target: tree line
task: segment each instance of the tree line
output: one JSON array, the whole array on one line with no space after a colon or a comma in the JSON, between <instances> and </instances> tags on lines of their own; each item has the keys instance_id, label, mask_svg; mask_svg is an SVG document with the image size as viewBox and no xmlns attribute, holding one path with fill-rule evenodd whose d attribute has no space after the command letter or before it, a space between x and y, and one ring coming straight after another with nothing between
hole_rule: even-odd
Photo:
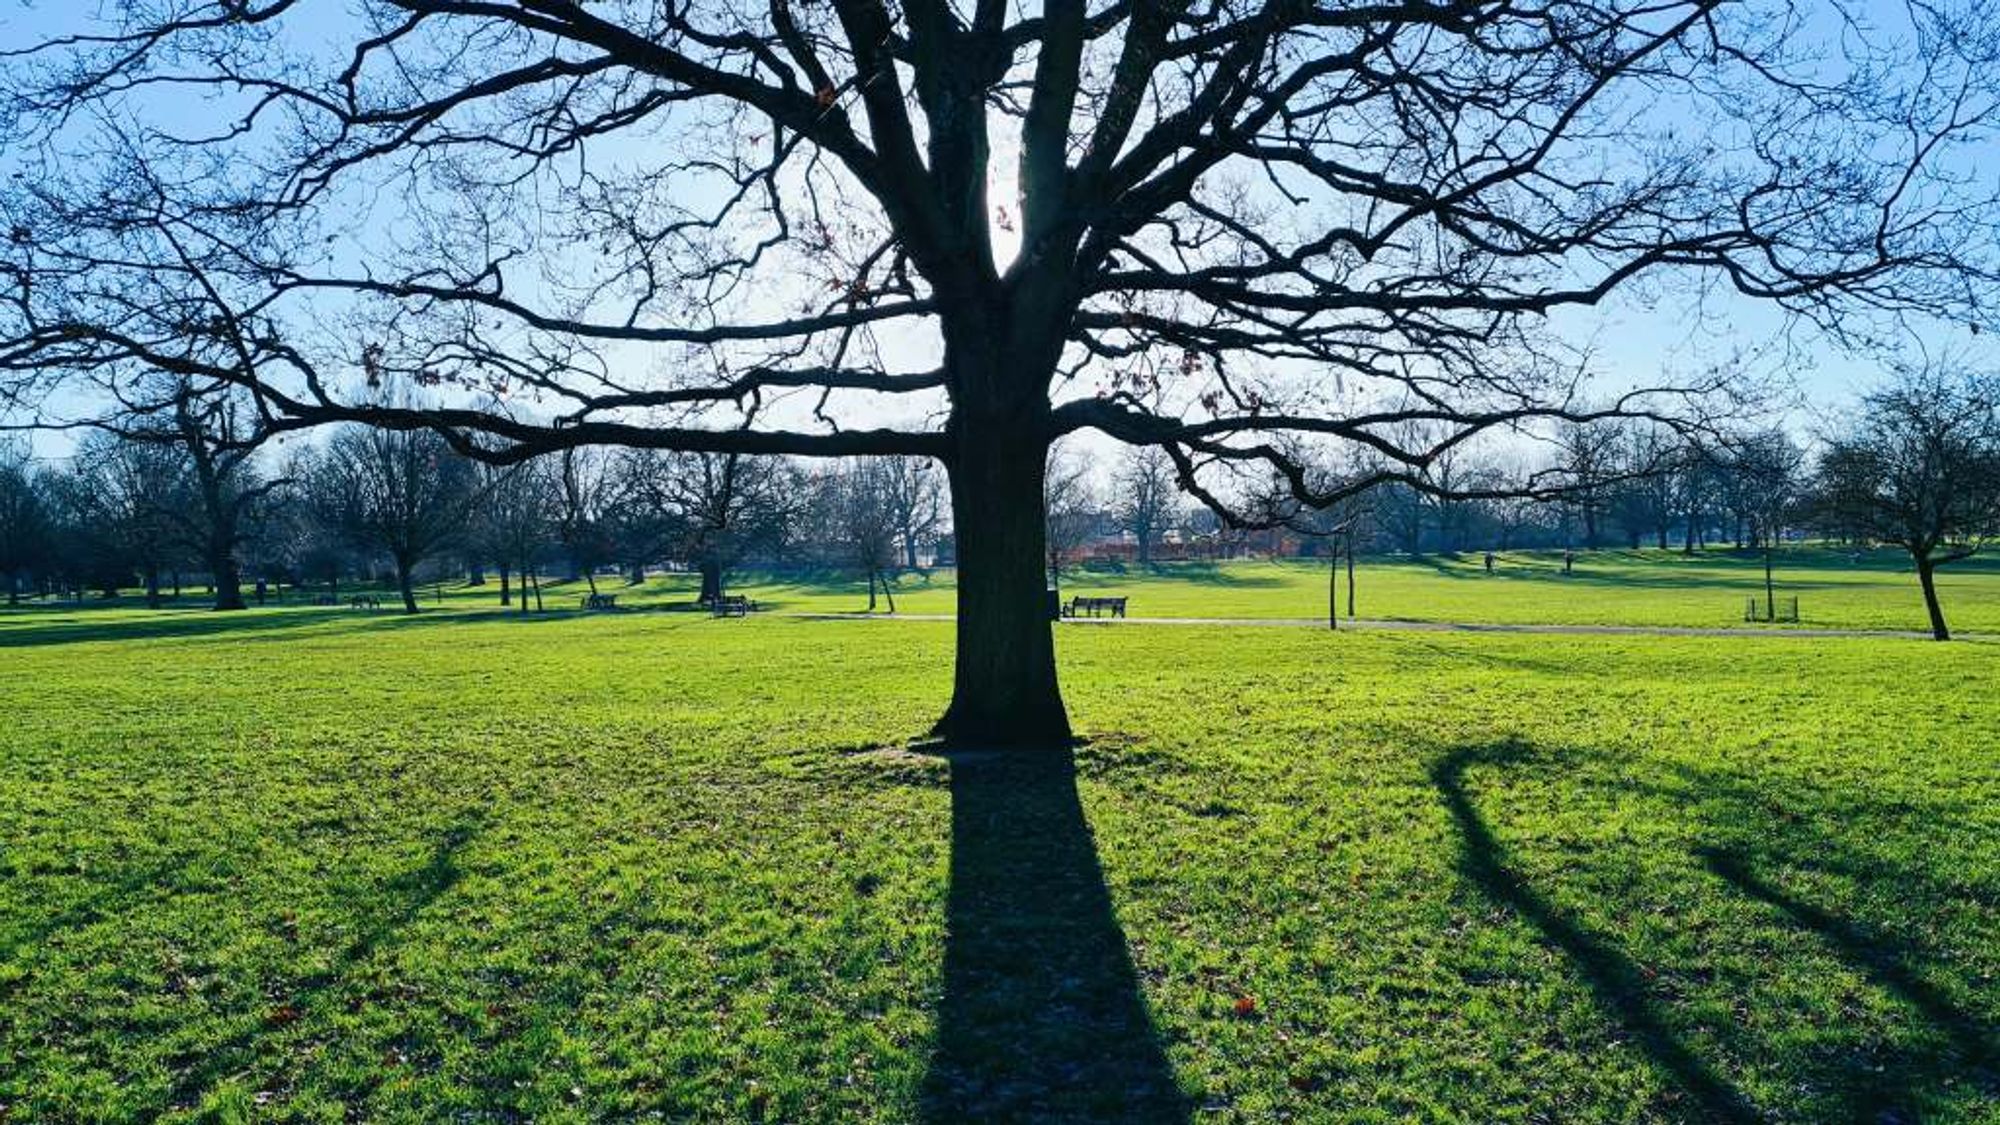
<instances>
[{"instance_id":1,"label":"tree line","mask_svg":"<svg viewBox=\"0 0 2000 1125\"><path fill-rule=\"evenodd\" d=\"M38 465L18 448L0 457L0 560L10 604L25 594L141 587L152 606L198 574L219 610L244 607L244 578L338 593L343 579L386 577L414 614L420 579L450 570L481 586L496 578L501 605L541 606L540 575L551 569L596 591L599 574L615 569L636 585L651 567L680 567L700 574L699 601L721 597L730 570L746 564L843 568L866 576L870 610L895 598L889 576L950 553L952 530L942 471L925 458L891 456L824 462L733 454L577 447L502 467L463 456L435 432L347 425L289 454L267 445L234 397L180 394L174 408L89 433L65 462ZM2000 386L1983 375L1911 371L1864 398L1858 412L1809 452L1783 428L1693 434L1655 423L1561 427L1537 446L1541 462L1473 446L1451 446L1411 481L1389 480L1329 507L1294 508L1266 524L1293 532L1299 553L1392 552L1408 555L1523 549L1772 547L1788 534L1904 548L1912 559L1935 636L1949 637L1934 581L1937 568L1975 554L2000 526ZM1115 536L1142 567L1162 557L1229 555L1252 547L1252 532L1229 526L1182 491L1170 457L1156 447L1126 447L1103 466L1083 446L1057 447L1044 471L1049 581ZM1366 459L1321 469L1328 478L1370 476ZM1551 472L1567 483L1547 496L1522 483ZM1278 490L1264 510L1285 508Z\"/></svg>"},{"instance_id":2,"label":"tree line","mask_svg":"<svg viewBox=\"0 0 2000 1125\"><path fill-rule=\"evenodd\" d=\"M496 585L500 605L541 608L540 576L552 570L596 590L598 575L614 566L637 583L651 567L682 567L701 574L700 600L719 598L729 571L749 561L847 568L867 573L872 609L877 589L890 596L886 574L931 560L946 529L942 473L923 459L890 457L821 464L734 455L578 448L504 467L469 459L432 432L344 426L292 450L234 432L235 412L216 409L184 426L144 422L87 434L66 459L36 462L23 446L0 450L0 564L10 605L31 594L113 594L136 585L152 607L180 594L184 578L198 578L218 611L246 607L245 586L287 585L336 599L344 581L381 580L394 584L406 612L419 612L419 585L450 574L476 585Z\"/></svg>"}]
</instances>

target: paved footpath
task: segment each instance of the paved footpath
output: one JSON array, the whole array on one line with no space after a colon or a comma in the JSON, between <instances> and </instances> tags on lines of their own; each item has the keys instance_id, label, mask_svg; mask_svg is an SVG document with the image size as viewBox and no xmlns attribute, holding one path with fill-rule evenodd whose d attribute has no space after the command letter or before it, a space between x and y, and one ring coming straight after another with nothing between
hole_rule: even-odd
<instances>
[{"instance_id":1,"label":"paved footpath","mask_svg":"<svg viewBox=\"0 0 2000 1125\"><path fill-rule=\"evenodd\" d=\"M1926 631L1837 629L1804 627L1789 629L1750 627L1703 627L1480 623L1343 618L1338 628L1374 631L1633 636L1824 638L1881 638L1929 640L1931 635ZM1086 618L1064 618L1061 624L1076 626L1197 626L1307 628L1326 629L1324 618L1206 618L1178 617ZM819 620L878 620L951 622L957 620L950 614L895 614L790 612L777 615ZM1955 639L1985 640L1985 634L1954 634Z\"/></svg>"}]
</instances>

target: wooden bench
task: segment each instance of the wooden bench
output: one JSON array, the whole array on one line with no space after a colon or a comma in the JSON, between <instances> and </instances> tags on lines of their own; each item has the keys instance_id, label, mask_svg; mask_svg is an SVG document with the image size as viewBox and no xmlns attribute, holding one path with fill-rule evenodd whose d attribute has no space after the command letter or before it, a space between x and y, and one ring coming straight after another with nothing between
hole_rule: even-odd
<instances>
[{"instance_id":1,"label":"wooden bench","mask_svg":"<svg viewBox=\"0 0 2000 1125\"><path fill-rule=\"evenodd\" d=\"M1120 618L1126 617L1127 597L1086 597L1078 596L1071 599L1063 609L1063 616L1073 618L1087 616L1094 618L1104 614Z\"/></svg>"},{"instance_id":2,"label":"wooden bench","mask_svg":"<svg viewBox=\"0 0 2000 1125\"><path fill-rule=\"evenodd\" d=\"M743 596L726 595L715 599L711 604L712 614L717 617L743 617L756 610L755 602Z\"/></svg>"},{"instance_id":3,"label":"wooden bench","mask_svg":"<svg viewBox=\"0 0 2000 1125\"><path fill-rule=\"evenodd\" d=\"M580 600L580 607L585 610L615 610L617 606L617 594L593 593L583 596Z\"/></svg>"},{"instance_id":4,"label":"wooden bench","mask_svg":"<svg viewBox=\"0 0 2000 1125\"><path fill-rule=\"evenodd\" d=\"M380 598L373 595L355 595L348 600L351 608L359 609L363 608L372 609L380 609Z\"/></svg>"}]
</instances>

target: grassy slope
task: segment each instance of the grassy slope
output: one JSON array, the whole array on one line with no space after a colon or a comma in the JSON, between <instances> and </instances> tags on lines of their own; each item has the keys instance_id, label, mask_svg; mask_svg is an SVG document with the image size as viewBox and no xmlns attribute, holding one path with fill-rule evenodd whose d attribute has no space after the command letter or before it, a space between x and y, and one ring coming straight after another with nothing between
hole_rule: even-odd
<instances>
[{"instance_id":1,"label":"grassy slope","mask_svg":"<svg viewBox=\"0 0 2000 1125\"><path fill-rule=\"evenodd\" d=\"M1073 712L1095 738L1066 773L1010 777L1001 762L869 749L913 735L943 702L950 633L945 625L660 616L395 618L281 611L235 617L29 614L0 619L8 707L0 753L0 1110L11 1120L121 1120L177 1112L336 1120L349 1108L380 1117L578 1120L646 1114L712 1120L950 1120L1007 1113L1063 1119L1149 1097L1146 1119L1666 1121L1763 1113L1794 1120L1996 1120L1995 1027L2000 1024L2000 706L1992 694L2000 647L1891 641L1431 636L1191 629L1062 632ZM1046 1097L1007 1081L1001 1061L1059 1091Z\"/></svg>"},{"instance_id":2,"label":"grassy slope","mask_svg":"<svg viewBox=\"0 0 2000 1125\"><path fill-rule=\"evenodd\" d=\"M1745 599L1763 594L1762 556L1718 549L1686 558L1677 552L1580 551L1575 573L1564 577L1559 554L1530 552L1503 554L1489 577L1478 554L1423 560L1363 559L1357 572L1357 610L1362 617L1438 621L1716 627L1741 626ZM1324 618L1328 578L1323 561L1244 561L1221 564L1172 564L1120 574L1077 571L1064 575L1065 593L1128 595L1135 617ZM1775 570L1779 596L1799 596L1805 627L1919 630L1928 628L1918 586L1904 556L1888 551L1852 553L1815 548L1782 551ZM737 576L732 588L780 611L848 613L867 606L865 583L841 576L779 581L748 574ZM1959 631L2000 632L2000 560L1977 559L1939 572L1947 618ZM953 574L949 570L900 577L897 606L904 613L949 614L954 602ZM692 600L692 578L658 576L636 591L611 578L601 588L641 607ZM484 591L446 590L446 604L485 606L497 598L497 585ZM566 583L548 587L549 605L574 608L582 587Z\"/></svg>"}]
</instances>

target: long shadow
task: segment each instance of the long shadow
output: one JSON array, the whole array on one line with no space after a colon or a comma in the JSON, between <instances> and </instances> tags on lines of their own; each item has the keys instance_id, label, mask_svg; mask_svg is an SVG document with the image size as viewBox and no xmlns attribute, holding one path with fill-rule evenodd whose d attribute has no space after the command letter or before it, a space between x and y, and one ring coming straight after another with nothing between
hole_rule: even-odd
<instances>
[{"instance_id":1,"label":"long shadow","mask_svg":"<svg viewBox=\"0 0 2000 1125\"><path fill-rule=\"evenodd\" d=\"M0 631L0 649L39 647L78 643L187 638L223 635L252 636L326 625L336 619L329 613L302 611L260 611L220 612L189 609L149 611L149 616L122 616L108 620L89 620L89 611L45 623L12 623Z\"/></svg>"},{"instance_id":2,"label":"long shadow","mask_svg":"<svg viewBox=\"0 0 2000 1125\"><path fill-rule=\"evenodd\" d=\"M1874 1112L1900 1106L1911 1089L1955 1076L1968 1077L1990 1094L2000 1094L2000 1074L1993 1069L2000 1060L2000 1045L1993 1028L1959 1006L1947 993L1923 978L1909 966L1910 949L1900 941L1792 895L1754 872L1741 854L1713 847L1697 851L1710 870L1740 892L1781 912L1795 925L1819 934L1853 966L1922 1015L1949 1042L1956 1059L1939 1055L1909 1059L1904 1066L1885 1068L1873 1084L1862 1067L1843 1068L1849 1080L1845 1101L1858 1111L1856 1119L1872 1119Z\"/></svg>"},{"instance_id":3,"label":"long shadow","mask_svg":"<svg viewBox=\"0 0 2000 1125\"><path fill-rule=\"evenodd\" d=\"M361 920L356 936L335 952L326 968L294 980L280 1008L244 1025L233 1035L219 1043L202 1046L202 1055L177 1077L167 1098L168 1104L192 1104L225 1077L253 1066L260 1043L289 1023L315 1014L315 1010L336 1002L339 985L353 971L390 943L427 908L444 896L462 877L457 858L483 828L482 814L461 815L434 840L426 860L380 885L368 898L354 904L352 914Z\"/></svg>"},{"instance_id":4,"label":"long shadow","mask_svg":"<svg viewBox=\"0 0 2000 1125\"><path fill-rule=\"evenodd\" d=\"M1461 837L1460 872L1491 900L1516 912L1572 961L1602 1008L1631 1033L1638 1044L1674 1081L1691 1100L1698 1119L1727 1122L1752 1122L1760 1119L1755 1107L1685 1045L1662 1017L1647 992L1641 968L1609 942L1586 930L1505 866L1505 853L1465 789L1465 772L1474 765L1504 765L1525 759L1531 751L1519 743L1502 743L1487 747L1460 749L1444 757L1432 768L1432 776Z\"/></svg>"},{"instance_id":5,"label":"long shadow","mask_svg":"<svg viewBox=\"0 0 2000 1125\"><path fill-rule=\"evenodd\" d=\"M1073 754L1063 751L940 751L951 765L953 840L943 992L936 1049L922 1092L922 1120L938 1123L1018 1121L1173 1123L1188 1121L1191 1112L1148 1014L1077 794Z\"/></svg>"}]
</instances>

